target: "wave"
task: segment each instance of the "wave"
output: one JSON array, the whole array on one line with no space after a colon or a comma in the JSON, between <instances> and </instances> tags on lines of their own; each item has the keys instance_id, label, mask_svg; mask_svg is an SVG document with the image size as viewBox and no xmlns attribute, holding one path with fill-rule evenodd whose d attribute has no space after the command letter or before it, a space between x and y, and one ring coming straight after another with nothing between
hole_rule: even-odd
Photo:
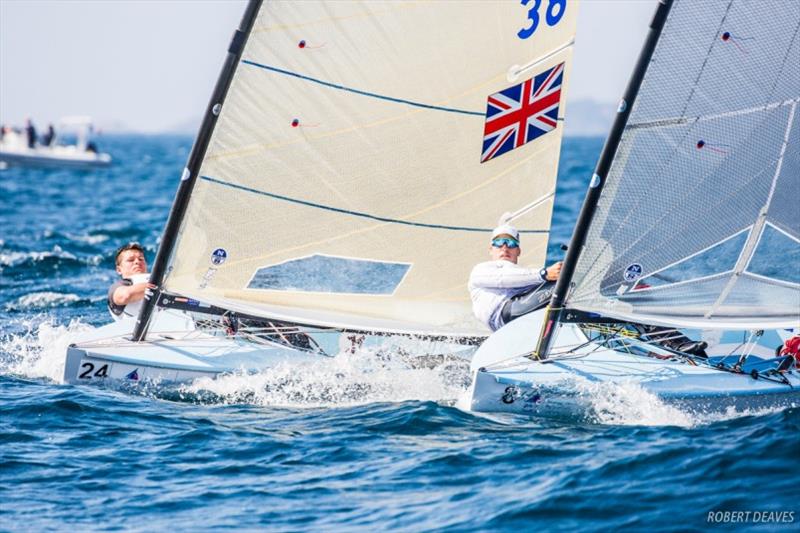
<instances>
[{"instance_id":1,"label":"wave","mask_svg":"<svg viewBox=\"0 0 800 533\"><path fill-rule=\"evenodd\" d=\"M39 252L35 251L23 252L16 251L0 252L0 268L37 268L44 265L51 266L95 266L99 265L105 258L101 255L95 255L80 257L65 251L58 245L54 245L51 250Z\"/></svg>"},{"instance_id":2,"label":"wave","mask_svg":"<svg viewBox=\"0 0 800 533\"><path fill-rule=\"evenodd\" d=\"M45 291L30 293L22 296L16 300L5 305L6 310L13 311L36 310L46 308L63 307L78 303L91 303L91 300L83 298L75 294Z\"/></svg>"},{"instance_id":3,"label":"wave","mask_svg":"<svg viewBox=\"0 0 800 533\"><path fill-rule=\"evenodd\" d=\"M64 236L71 241L93 245L102 243L109 240L110 236L102 233L96 234L79 234L65 233Z\"/></svg>"}]
</instances>

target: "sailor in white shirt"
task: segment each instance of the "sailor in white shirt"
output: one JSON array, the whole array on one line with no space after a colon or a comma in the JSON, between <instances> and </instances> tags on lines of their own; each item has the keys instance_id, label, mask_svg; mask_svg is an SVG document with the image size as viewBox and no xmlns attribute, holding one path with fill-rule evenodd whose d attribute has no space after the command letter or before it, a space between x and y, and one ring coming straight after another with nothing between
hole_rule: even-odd
<instances>
[{"instance_id":1,"label":"sailor in white shirt","mask_svg":"<svg viewBox=\"0 0 800 533\"><path fill-rule=\"evenodd\" d=\"M493 230L489 252L491 260L476 265L471 272L468 285L475 316L494 331L498 329L508 322L542 306L550 299L552 285L546 282L558 280L563 263L559 262L538 271L522 267L517 264L521 252L518 230L509 224L502 224Z\"/></svg>"},{"instance_id":2,"label":"sailor in white shirt","mask_svg":"<svg viewBox=\"0 0 800 533\"><path fill-rule=\"evenodd\" d=\"M137 317L142 306L146 291L156 287L148 282L147 265L144 255L144 250L139 243L132 242L120 247L117 251L115 256L116 270L121 278L109 287L107 303L109 310L114 320Z\"/></svg>"}]
</instances>

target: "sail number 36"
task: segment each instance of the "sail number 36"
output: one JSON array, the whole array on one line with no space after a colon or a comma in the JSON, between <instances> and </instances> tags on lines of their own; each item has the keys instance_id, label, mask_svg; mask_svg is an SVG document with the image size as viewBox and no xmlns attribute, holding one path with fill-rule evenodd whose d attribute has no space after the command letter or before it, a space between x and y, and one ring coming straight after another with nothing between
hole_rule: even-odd
<instances>
[{"instance_id":1,"label":"sail number 36","mask_svg":"<svg viewBox=\"0 0 800 533\"><path fill-rule=\"evenodd\" d=\"M540 8L543 0L520 0L521 5L526 6L533 2L533 4L528 11L528 15L529 25L519 30L517 34L520 39L526 39L532 36L536 31L540 24L541 19ZM562 18L566 9L567 0L548 0L547 6L544 12L545 22L551 27L556 25Z\"/></svg>"}]
</instances>

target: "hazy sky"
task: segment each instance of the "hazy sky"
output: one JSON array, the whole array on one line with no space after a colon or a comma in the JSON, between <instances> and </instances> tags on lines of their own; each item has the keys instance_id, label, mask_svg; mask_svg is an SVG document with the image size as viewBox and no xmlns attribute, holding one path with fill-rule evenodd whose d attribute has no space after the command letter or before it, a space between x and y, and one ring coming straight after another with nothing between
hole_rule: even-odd
<instances>
[{"instance_id":1,"label":"hazy sky","mask_svg":"<svg viewBox=\"0 0 800 533\"><path fill-rule=\"evenodd\" d=\"M97 124L110 130L164 131L198 123L221 66L231 34L241 18L246 2L237 0L0 0L0 121L19 125L30 115L39 125L66 115L91 115ZM616 102L621 95L642 42L655 6L655 0L582 0L580 9L570 98Z\"/></svg>"}]
</instances>

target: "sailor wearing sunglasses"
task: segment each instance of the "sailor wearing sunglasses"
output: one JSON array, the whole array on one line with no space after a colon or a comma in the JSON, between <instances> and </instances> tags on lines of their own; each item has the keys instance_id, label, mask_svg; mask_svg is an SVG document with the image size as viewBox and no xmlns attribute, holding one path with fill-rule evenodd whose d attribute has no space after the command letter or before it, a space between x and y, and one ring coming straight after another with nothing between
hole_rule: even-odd
<instances>
[{"instance_id":1,"label":"sailor wearing sunglasses","mask_svg":"<svg viewBox=\"0 0 800 533\"><path fill-rule=\"evenodd\" d=\"M521 252L518 230L509 224L502 224L493 230L489 253L492 260L475 265L470 275L468 286L473 304L473 311L476 317L494 331L510 321L545 305L550 299L553 284L549 282L557 281L563 264L559 262L538 271L523 267L517 264Z\"/></svg>"}]
</instances>

